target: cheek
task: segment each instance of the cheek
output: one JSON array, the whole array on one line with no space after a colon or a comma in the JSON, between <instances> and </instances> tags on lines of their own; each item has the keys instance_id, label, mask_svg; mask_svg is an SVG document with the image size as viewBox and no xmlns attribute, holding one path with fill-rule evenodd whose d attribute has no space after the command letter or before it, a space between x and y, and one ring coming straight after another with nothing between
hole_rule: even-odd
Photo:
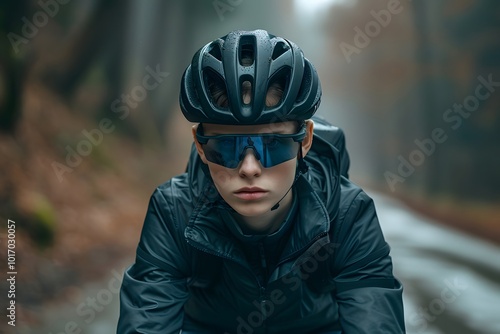
<instances>
[{"instance_id":1,"label":"cheek","mask_svg":"<svg viewBox=\"0 0 500 334\"><path fill-rule=\"evenodd\" d=\"M291 159L293 160L288 161L269 169L269 176L279 185L277 186L284 185L282 186L288 185L288 183L293 181L296 171L296 159Z\"/></svg>"},{"instance_id":2,"label":"cheek","mask_svg":"<svg viewBox=\"0 0 500 334\"><path fill-rule=\"evenodd\" d=\"M219 191L227 186L231 181L234 172L231 170L213 163L208 162L208 165L211 177Z\"/></svg>"}]
</instances>

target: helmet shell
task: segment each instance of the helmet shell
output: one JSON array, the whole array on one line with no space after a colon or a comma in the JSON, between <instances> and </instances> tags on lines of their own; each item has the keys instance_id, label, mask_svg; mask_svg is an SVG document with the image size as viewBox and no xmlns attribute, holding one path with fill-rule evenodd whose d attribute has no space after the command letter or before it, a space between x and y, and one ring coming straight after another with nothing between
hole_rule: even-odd
<instances>
[{"instance_id":1,"label":"helmet shell","mask_svg":"<svg viewBox=\"0 0 500 334\"><path fill-rule=\"evenodd\" d=\"M187 120L193 122L241 125L260 124L309 119L316 111L319 105L321 96L321 85L315 68L304 56L300 48L291 41L270 34L264 30L234 31L207 44L197 51L182 77L179 101L181 109ZM271 107L266 106L266 96L270 85L278 79L284 84L284 91L279 103ZM224 88L228 99L228 106L219 106L213 100L209 84L215 81ZM242 87L244 82L250 83L251 89L249 102L242 99ZM241 61L246 56L251 62Z\"/></svg>"}]
</instances>

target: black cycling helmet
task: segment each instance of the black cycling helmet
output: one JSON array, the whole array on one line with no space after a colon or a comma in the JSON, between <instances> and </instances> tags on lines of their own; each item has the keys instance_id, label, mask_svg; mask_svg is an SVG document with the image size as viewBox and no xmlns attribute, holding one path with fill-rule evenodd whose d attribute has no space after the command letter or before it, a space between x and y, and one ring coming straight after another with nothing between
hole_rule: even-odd
<instances>
[{"instance_id":1,"label":"black cycling helmet","mask_svg":"<svg viewBox=\"0 0 500 334\"><path fill-rule=\"evenodd\" d=\"M320 82L315 68L304 56L300 48L292 42L270 34L264 30L234 31L227 35L205 45L194 56L191 63L184 72L181 83L180 96L180 107L187 120L191 122L242 125L272 123L293 120L307 120L314 114L320 102L321 90ZM265 102L268 89L275 82L280 82L283 92L278 104L268 107ZM217 105L214 101L209 86L215 83L224 89L228 99L227 107ZM251 86L249 102L242 99L242 87L244 83Z\"/></svg>"}]
</instances>

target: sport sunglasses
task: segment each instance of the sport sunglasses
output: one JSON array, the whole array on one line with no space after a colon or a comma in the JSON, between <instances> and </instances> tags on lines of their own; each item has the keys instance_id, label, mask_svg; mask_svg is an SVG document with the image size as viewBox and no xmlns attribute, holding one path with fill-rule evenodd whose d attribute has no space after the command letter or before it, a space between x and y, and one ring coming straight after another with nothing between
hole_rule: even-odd
<instances>
[{"instance_id":1,"label":"sport sunglasses","mask_svg":"<svg viewBox=\"0 0 500 334\"><path fill-rule=\"evenodd\" d=\"M296 157L306 134L306 129L304 125L301 126L297 133L291 134L228 134L212 136L206 136L202 134L202 127L200 123L197 130L196 137L201 146L208 161L232 169L236 168L244 158L248 148L253 149L254 156L259 160L263 167L267 168L275 166Z\"/></svg>"}]
</instances>

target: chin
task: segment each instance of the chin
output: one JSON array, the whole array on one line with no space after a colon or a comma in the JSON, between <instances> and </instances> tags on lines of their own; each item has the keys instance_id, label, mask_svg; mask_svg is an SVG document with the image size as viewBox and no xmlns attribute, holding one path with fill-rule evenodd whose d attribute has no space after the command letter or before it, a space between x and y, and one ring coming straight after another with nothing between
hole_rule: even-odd
<instances>
[{"instance_id":1,"label":"chin","mask_svg":"<svg viewBox=\"0 0 500 334\"><path fill-rule=\"evenodd\" d=\"M250 205L248 204L241 204L239 205L237 204L231 207L236 211L236 212L242 216L249 217L256 217L261 216L270 211L271 207L269 205L265 204Z\"/></svg>"}]
</instances>

